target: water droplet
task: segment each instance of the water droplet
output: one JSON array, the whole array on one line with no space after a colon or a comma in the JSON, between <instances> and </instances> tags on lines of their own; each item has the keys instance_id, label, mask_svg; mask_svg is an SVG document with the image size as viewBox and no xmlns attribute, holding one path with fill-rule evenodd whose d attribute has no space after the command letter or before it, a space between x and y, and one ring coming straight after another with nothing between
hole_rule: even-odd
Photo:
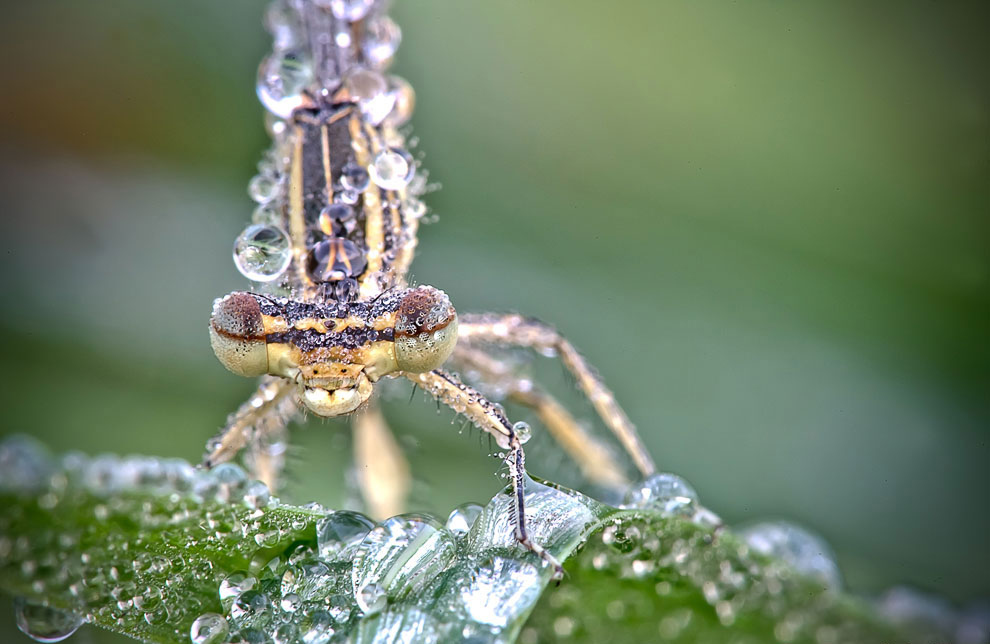
<instances>
[{"instance_id":1,"label":"water droplet","mask_svg":"<svg viewBox=\"0 0 990 644\"><path fill-rule=\"evenodd\" d=\"M697 501L697 494L691 486L681 478L675 475L667 473L660 473L649 477L640 483L636 484L626 495L625 504L633 507L654 509L668 515L688 516L694 512L694 506Z\"/></svg>"},{"instance_id":2,"label":"water droplet","mask_svg":"<svg viewBox=\"0 0 990 644\"><path fill-rule=\"evenodd\" d=\"M514 422L513 429L522 445L526 443L532 438L532 432L529 424L523 421Z\"/></svg>"},{"instance_id":3,"label":"water droplet","mask_svg":"<svg viewBox=\"0 0 990 644\"><path fill-rule=\"evenodd\" d=\"M348 277L357 277L367 268L367 256L357 244L347 238L333 238L316 243L311 247L307 257L307 270L315 281L320 282L336 281Z\"/></svg>"},{"instance_id":4,"label":"water droplet","mask_svg":"<svg viewBox=\"0 0 990 644\"><path fill-rule=\"evenodd\" d=\"M475 503L465 503L453 509L449 515L446 522L445 527L457 537L463 537L468 533L481 514L484 508L480 505Z\"/></svg>"},{"instance_id":5,"label":"water droplet","mask_svg":"<svg viewBox=\"0 0 990 644\"><path fill-rule=\"evenodd\" d=\"M162 602L162 593L159 588L152 586L147 586L138 594L133 597L134 606L140 610L145 611L153 611L160 607Z\"/></svg>"},{"instance_id":6,"label":"water droplet","mask_svg":"<svg viewBox=\"0 0 990 644\"><path fill-rule=\"evenodd\" d=\"M691 521L697 525L713 530L717 530L725 526L719 516L707 508L698 505L695 512L691 517Z\"/></svg>"},{"instance_id":7,"label":"water droplet","mask_svg":"<svg viewBox=\"0 0 990 644\"><path fill-rule=\"evenodd\" d=\"M322 596L334 581L329 565L321 560L311 557L302 559L285 570L281 582L281 591L283 595L296 594L303 601L310 601Z\"/></svg>"},{"instance_id":8,"label":"water droplet","mask_svg":"<svg viewBox=\"0 0 990 644\"><path fill-rule=\"evenodd\" d=\"M270 500L270 493L267 486L262 482L258 480L248 483L243 495L243 501L246 506L253 509L259 509L267 506Z\"/></svg>"},{"instance_id":9,"label":"water droplet","mask_svg":"<svg viewBox=\"0 0 990 644\"><path fill-rule=\"evenodd\" d=\"M366 16L374 4L375 0L318 0L322 6L329 6L333 14L338 18L351 22L360 20Z\"/></svg>"},{"instance_id":10,"label":"water droplet","mask_svg":"<svg viewBox=\"0 0 990 644\"><path fill-rule=\"evenodd\" d=\"M301 607L302 601L298 595L294 593L288 593L281 598L280 605L281 609L285 612L293 613Z\"/></svg>"},{"instance_id":11,"label":"water droplet","mask_svg":"<svg viewBox=\"0 0 990 644\"><path fill-rule=\"evenodd\" d=\"M271 640L267 633L259 628L251 627L238 629L231 638L241 644L271 644Z\"/></svg>"},{"instance_id":12,"label":"water droplet","mask_svg":"<svg viewBox=\"0 0 990 644\"><path fill-rule=\"evenodd\" d=\"M258 580L254 577L243 571L236 571L227 576L220 584L219 589L219 598L225 607L230 605L238 597L243 593L254 588Z\"/></svg>"},{"instance_id":13,"label":"water droplet","mask_svg":"<svg viewBox=\"0 0 990 644\"><path fill-rule=\"evenodd\" d=\"M501 628L506 626L512 618L536 601L542 589L540 568L528 562L520 562L509 557L493 556L486 558L473 568L456 590L458 603L462 605L468 617L475 622Z\"/></svg>"},{"instance_id":14,"label":"water droplet","mask_svg":"<svg viewBox=\"0 0 990 644\"><path fill-rule=\"evenodd\" d=\"M388 148L380 152L369 167L369 173L373 182L381 188L389 190L399 190L405 187L411 180L415 173L415 165L411 156L406 152L398 148Z\"/></svg>"},{"instance_id":15,"label":"water droplet","mask_svg":"<svg viewBox=\"0 0 990 644\"><path fill-rule=\"evenodd\" d=\"M638 549L641 535L638 528L633 525L625 525L619 523L606 527L602 532L602 542L606 545L621 553L631 553Z\"/></svg>"},{"instance_id":16,"label":"water droplet","mask_svg":"<svg viewBox=\"0 0 990 644\"><path fill-rule=\"evenodd\" d=\"M52 468L50 457L44 447L36 440L28 436L16 435L4 439L0 446L0 488L18 491L34 490L43 486L48 478Z\"/></svg>"},{"instance_id":17,"label":"water droplet","mask_svg":"<svg viewBox=\"0 0 990 644\"><path fill-rule=\"evenodd\" d=\"M253 211L251 219L252 223L269 226L280 227L282 218L280 212L271 204L260 205Z\"/></svg>"},{"instance_id":18,"label":"water droplet","mask_svg":"<svg viewBox=\"0 0 990 644\"><path fill-rule=\"evenodd\" d=\"M781 558L800 572L820 579L833 589L838 589L841 584L840 574L829 546L823 539L796 525L783 521L774 521L755 524L741 529L739 534L753 550L769 556Z\"/></svg>"},{"instance_id":19,"label":"water droplet","mask_svg":"<svg viewBox=\"0 0 990 644\"><path fill-rule=\"evenodd\" d=\"M213 613L205 613L195 619L190 629L190 639L193 644L219 644L225 640L229 632L229 627L225 618L219 614Z\"/></svg>"},{"instance_id":20,"label":"water droplet","mask_svg":"<svg viewBox=\"0 0 990 644\"><path fill-rule=\"evenodd\" d=\"M381 69L387 66L396 52L401 42L401 30L390 17L381 13L366 23L361 44L362 52L371 66Z\"/></svg>"},{"instance_id":21,"label":"water droplet","mask_svg":"<svg viewBox=\"0 0 990 644\"><path fill-rule=\"evenodd\" d=\"M302 637L303 644L325 644L334 634L334 630L332 627L333 619L327 611L321 610L313 610L308 614L303 622Z\"/></svg>"},{"instance_id":22,"label":"water droplet","mask_svg":"<svg viewBox=\"0 0 990 644\"><path fill-rule=\"evenodd\" d=\"M376 525L373 521L360 513L345 511L339 511L317 521L316 527L318 548L320 557L329 561L348 558L350 554L361 542Z\"/></svg>"},{"instance_id":23,"label":"water droplet","mask_svg":"<svg viewBox=\"0 0 990 644\"><path fill-rule=\"evenodd\" d=\"M420 588L430 581L453 561L456 551L456 544L453 536L434 519L423 515L408 514L390 518L372 530L368 534L356 549L353 558L352 579L355 592L372 584L379 584L390 596L397 597Z\"/></svg>"},{"instance_id":24,"label":"water droplet","mask_svg":"<svg viewBox=\"0 0 990 644\"><path fill-rule=\"evenodd\" d=\"M273 634L273 640L275 644L295 644L299 638L299 627L292 623L283 623L276 628Z\"/></svg>"},{"instance_id":25,"label":"water droplet","mask_svg":"<svg viewBox=\"0 0 990 644\"><path fill-rule=\"evenodd\" d=\"M255 543L262 547L269 548L277 545L280 537L279 532L276 528L272 530L263 531L255 533L254 538Z\"/></svg>"},{"instance_id":26,"label":"water droplet","mask_svg":"<svg viewBox=\"0 0 990 644\"><path fill-rule=\"evenodd\" d=\"M277 179L270 175L266 174L256 174L250 181L248 185L248 193L252 200L260 204L266 204L271 201L278 195L279 189L279 184Z\"/></svg>"},{"instance_id":27,"label":"water droplet","mask_svg":"<svg viewBox=\"0 0 990 644\"><path fill-rule=\"evenodd\" d=\"M403 201L401 206L404 216L410 219L420 219L427 213L427 207L423 201L414 197L409 197Z\"/></svg>"},{"instance_id":28,"label":"water droplet","mask_svg":"<svg viewBox=\"0 0 990 644\"><path fill-rule=\"evenodd\" d=\"M39 604L30 601L22 597L15 597L14 602L15 620L19 630L36 641L46 643L59 642L71 636L84 622L81 617Z\"/></svg>"},{"instance_id":29,"label":"water droplet","mask_svg":"<svg viewBox=\"0 0 990 644\"><path fill-rule=\"evenodd\" d=\"M335 195L335 199L342 203L353 205L357 203L360 197L360 193L354 190L345 189Z\"/></svg>"},{"instance_id":30,"label":"water droplet","mask_svg":"<svg viewBox=\"0 0 990 644\"><path fill-rule=\"evenodd\" d=\"M283 0L274 0L268 7L265 13L264 24L267 31L272 35L274 49L283 50L298 45L300 39L299 34L301 30L296 20L295 15L289 8Z\"/></svg>"},{"instance_id":31,"label":"water droplet","mask_svg":"<svg viewBox=\"0 0 990 644\"><path fill-rule=\"evenodd\" d=\"M556 618L553 624L553 627L555 635L562 638L568 638L573 634L575 627L575 620L568 616L561 616Z\"/></svg>"},{"instance_id":32,"label":"water droplet","mask_svg":"<svg viewBox=\"0 0 990 644\"><path fill-rule=\"evenodd\" d=\"M394 107L386 119L386 122L394 127L398 127L408 122L413 114L415 106L415 92L412 86L404 79L394 75L388 77L389 91L394 95Z\"/></svg>"},{"instance_id":33,"label":"water droplet","mask_svg":"<svg viewBox=\"0 0 990 644\"><path fill-rule=\"evenodd\" d=\"M239 622L258 616L266 612L269 604L269 598L264 594L255 590L247 590L239 595L233 603L230 609L230 614L232 621Z\"/></svg>"},{"instance_id":34,"label":"water droplet","mask_svg":"<svg viewBox=\"0 0 990 644\"><path fill-rule=\"evenodd\" d=\"M258 224L252 224L245 229L235 242L233 254L235 265L244 276L254 281L267 282L277 279L287 268L291 259L290 243L287 234L278 227Z\"/></svg>"},{"instance_id":35,"label":"water droplet","mask_svg":"<svg viewBox=\"0 0 990 644\"><path fill-rule=\"evenodd\" d=\"M342 173L340 179L341 184L346 190L354 192L363 192L370 184L370 177L368 171L363 167L353 163L349 163L342 168ZM353 214L353 209L350 210Z\"/></svg>"},{"instance_id":36,"label":"water droplet","mask_svg":"<svg viewBox=\"0 0 990 644\"><path fill-rule=\"evenodd\" d=\"M359 607L365 615L374 615L381 611L385 606L387 602L387 596L385 591L379 584L371 582L364 584L357 589L355 598Z\"/></svg>"},{"instance_id":37,"label":"water droplet","mask_svg":"<svg viewBox=\"0 0 990 644\"><path fill-rule=\"evenodd\" d=\"M380 125L392 110L395 103L395 95L389 91L388 84L384 76L376 71L365 69L361 69L350 74L345 80L345 86L352 99L356 102L366 120L373 125Z\"/></svg>"},{"instance_id":38,"label":"water droplet","mask_svg":"<svg viewBox=\"0 0 990 644\"><path fill-rule=\"evenodd\" d=\"M352 278L346 278L336 283L334 287L334 298L339 302L348 302L355 301L359 295L360 289L358 282Z\"/></svg>"},{"instance_id":39,"label":"water droplet","mask_svg":"<svg viewBox=\"0 0 990 644\"><path fill-rule=\"evenodd\" d=\"M311 66L304 56L294 51L280 51L272 54L263 60L259 67L256 90L260 101L270 112L284 119L290 118L294 110L308 102L303 92L312 79Z\"/></svg>"}]
</instances>

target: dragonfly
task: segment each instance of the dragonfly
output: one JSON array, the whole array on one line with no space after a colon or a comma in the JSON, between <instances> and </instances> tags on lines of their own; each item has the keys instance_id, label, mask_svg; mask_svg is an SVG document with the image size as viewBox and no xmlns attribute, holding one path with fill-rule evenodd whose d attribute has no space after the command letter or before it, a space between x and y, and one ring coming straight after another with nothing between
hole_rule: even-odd
<instances>
[{"instance_id":1,"label":"dragonfly","mask_svg":"<svg viewBox=\"0 0 990 644\"><path fill-rule=\"evenodd\" d=\"M272 53L259 66L257 91L273 141L248 189L259 205L234 245L234 264L253 284L252 289L229 293L214 302L209 329L211 345L219 361L234 374L261 378L257 390L229 418L220 433L208 442L203 466L211 468L244 452L254 475L274 489L283 466L288 424L306 412L322 417L349 416L353 431L359 486L371 513L381 518L401 512L409 486L409 469L374 395L383 379L405 378L493 438L507 467L513 501L511 518L516 540L562 574L560 563L530 538L525 511L525 443L532 432L526 422L510 422L501 400L529 408L592 483L615 488L628 482L611 450L584 429L562 403L505 359L505 348L519 348L558 358L644 478L656 472L653 461L616 397L576 348L551 325L515 313L458 314L446 293L432 286L410 284L409 271L426 209L422 198L429 187L425 172L409 152L407 129L416 97L408 81L386 73L402 37L383 0L274 0L264 19L274 41ZM498 401L454 374L467 372L499 393Z\"/></svg>"}]
</instances>

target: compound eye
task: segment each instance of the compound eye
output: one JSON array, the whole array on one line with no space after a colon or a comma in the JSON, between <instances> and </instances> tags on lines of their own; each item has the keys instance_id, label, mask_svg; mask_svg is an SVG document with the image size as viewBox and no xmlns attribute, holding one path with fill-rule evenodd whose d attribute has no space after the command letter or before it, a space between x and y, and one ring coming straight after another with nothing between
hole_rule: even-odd
<instances>
[{"instance_id":1,"label":"compound eye","mask_svg":"<svg viewBox=\"0 0 990 644\"><path fill-rule=\"evenodd\" d=\"M447 296L444 292L429 286L424 286L409 290L403 298L397 313L395 328L395 347L397 364L400 370L415 373L422 373L439 367L445 362L455 347L457 338L457 315Z\"/></svg>"},{"instance_id":2,"label":"compound eye","mask_svg":"<svg viewBox=\"0 0 990 644\"><path fill-rule=\"evenodd\" d=\"M218 359L227 369L239 375L251 377L265 374L268 370L268 360L264 326L260 306L254 296L244 292L234 292L215 301L210 326L210 334L211 344Z\"/></svg>"}]
</instances>

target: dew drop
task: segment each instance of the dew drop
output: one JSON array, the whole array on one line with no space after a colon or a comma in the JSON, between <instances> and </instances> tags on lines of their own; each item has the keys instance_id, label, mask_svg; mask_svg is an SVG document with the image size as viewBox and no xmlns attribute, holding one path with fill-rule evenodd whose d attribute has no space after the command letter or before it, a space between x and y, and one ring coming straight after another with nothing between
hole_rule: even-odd
<instances>
[{"instance_id":1,"label":"dew drop","mask_svg":"<svg viewBox=\"0 0 990 644\"><path fill-rule=\"evenodd\" d=\"M25 491L39 488L44 484L50 473L51 467L50 458L42 445L32 437L16 435L5 439L0 444L0 488L17 491Z\"/></svg>"},{"instance_id":2,"label":"dew drop","mask_svg":"<svg viewBox=\"0 0 990 644\"><path fill-rule=\"evenodd\" d=\"M387 602L387 598L385 590L379 584L371 582L363 585L357 589L355 597L357 604L364 614L368 616L379 613L385 606Z\"/></svg>"},{"instance_id":3,"label":"dew drop","mask_svg":"<svg viewBox=\"0 0 990 644\"><path fill-rule=\"evenodd\" d=\"M333 620L331 616L327 611L321 610L314 610L308 614L304 622L302 637L303 644L325 644L334 634L334 629L332 628Z\"/></svg>"},{"instance_id":4,"label":"dew drop","mask_svg":"<svg viewBox=\"0 0 990 644\"><path fill-rule=\"evenodd\" d=\"M238 571L230 574L220 583L219 590L219 598L222 604L229 605L243 593L254 588L258 580L254 577L243 571Z\"/></svg>"},{"instance_id":5,"label":"dew drop","mask_svg":"<svg viewBox=\"0 0 990 644\"><path fill-rule=\"evenodd\" d=\"M282 623L273 631L273 640L275 644L295 644L299 638L299 629L294 623Z\"/></svg>"},{"instance_id":6,"label":"dew drop","mask_svg":"<svg viewBox=\"0 0 990 644\"><path fill-rule=\"evenodd\" d=\"M85 622L81 617L30 601L22 597L15 597L14 602L15 618L18 629L25 634L36 641L46 643L59 642L71 636Z\"/></svg>"},{"instance_id":7,"label":"dew drop","mask_svg":"<svg viewBox=\"0 0 990 644\"><path fill-rule=\"evenodd\" d=\"M415 173L415 165L411 156L406 152L398 148L388 148L380 152L369 167L369 173L372 181L381 188L388 190L399 190L405 187L412 179Z\"/></svg>"},{"instance_id":8,"label":"dew drop","mask_svg":"<svg viewBox=\"0 0 990 644\"><path fill-rule=\"evenodd\" d=\"M225 618L219 614L213 613L205 613L195 619L190 629L190 639L193 644L219 644L225 640L229 632L229 627Z\"/></svg>"},{"instance_id":9,"label":"dew drop","mask_svg":"<svg viewBox=\"0 0 990 644\"><path fill-rule=\"evenodd\" d=\"M372 530L368 534L356 549L353 558L352 579L355 593L360 595L360 590L372 584L380 584L391 596L399 596L423 587L452 562L456 553L456 543L453 536L434 519L424 515L408 514L390 518Z\"/></svg>"},{"instance_id":10,"label":"dew drop","mask_svg":"<svg viewBox=\"0 0 990 644\"><path fill-rule=\"evenodd\" d=\"M269 226L280 227L282 218L281 214L273 204L262 204L257 207L252 214L251 219L252 223Z\"/></svg>"},{"instance_id":11,"label":"dew drop","mask_svg":"<svg viewBox=\"0 0 990 644\"><path fill-rule=\"evenodd\" d=\"M264 25L267 31L272 35L274 48L278 50L285 49L297 45L300 39L300 27L297 23L294 14L283 0L275 0L270 4L265 13L264 20Z\"/></svg>"},{"instance_id":12,"label":"dew drop","mask_svg":"<svg viewBox=\"0 0 990 644\"><path fill-rule=\"evenodd\" d=\"M413 219L420 219L427 213L427 207L423 201L414 197L410 197L404 200L403 200L401 205L403 214L408 218Z\"/></svg>"},{"instance_id":13,"label":"dew drop","mask_svg":"<svg viewBox=\"0 0 990 644\"><path fill-rule=\"evenodd\" d=\"M373 67L382 68L388 65L401 43L401 31L394 21L385 14L377 15L365 25L361 46L364 56Z\"/></svg>"},{"instance_id":14,"label":"dew drop","mask_svg":"<svg viewBox=\"0 0 990 644\"><path fill-rule=\"evenodd\" d=\"M287 268L291 259L290 242L285 232L275 226L256 224L252 224L243 231L234 244L233 256L236 267L246 277L254 281L267 282L277 279Z\"/></svg>"},{"instance_id":15,"label":"dew drop","mask_svg":"<svg viewBox=\"0 0 990 644\"><path fill-rule=\"evenodd\" d=\"M357 203L360 198L360 193L354 190L345 189L335 195L335 199L339 200L342 203L353 205Z\"/></svg>"},{"instance_id":16,"label":"dew drop","mask_svg":"<svg viewBox=\"0 0 990 644\"><path fill-rule=\"evenodd\" d=\"M239 622L256 616L265 613L268 607L269 602L269 598L264 594L255 590L247 590L239 595L235 600L230 609L230 615L232 620Z\"/></svg>"},{"instance_id":17,"label":"dew drop","mask_svg":"<svg viewBox=\"0 0 990 644\"><path fill-rule=\"evenodd\" d=\"M318 242L311 247L307 255L307 270L314 280L318 282L329 282L360 275L367 267L367 254L355 242L345 238L331 238L326 240Z\"/></svg>"},{"instance_id":18,"label":"dew drop","mask_svg":"<svg viewBox=\"0 0 990 644\"><path fill-rule=\"evenodd\" d=\"M282 611L289 613L294 613L301 607L302 601L298 594L292 593L288 593L281 598L280 605Z\"/></svg>"},{"instance_id":19,"label":"dew drop","mask_svg":"<svg viewBox=\"0 0 990 644\"><path fill-rule=\"evenodd\" d=\"M332 512L329 516L316 521L318 551L321 558L330 561L347 557L361 542L375 526L374 521L359 513L347 511Z\"/></svg>"},{"instance_id":20,"label":"dew drop","mask_svg":"<svg viewBox=\"0 0 990 644\"><path fill-rule=\"evenodd\" d=\"M373 125L380 125L393 109L396 98L394 94L389 91L388 83L383 75L375 71L367 69L360 69L348 75L345 81L345 86L352 100L356 102L364 118Z\"/></svg>"},{"instance_id":21,"label":"dew drop","mask_svg":"<svg viewBox=\"0 0 990 644\"><path fill-rule=\"evenodd\" d=\"M270 500L270 493L267 486L262 482L257 480L248 484L245 490L242 498L245 505L250 508L254 509L258 509L266 507Z\"/></svg>"},{"instance_id":22,"label":"dew drop","mask_svg":"<svg viewBox=\"0 0 990 644\"><path fill-rule=\"evenodd\" d=\"M335 17L351 22L358 21L365 17L373 6L375 0L319 0L319 3L327 7L327 3Z\"/></svg>"},{"instance_id":23,"label":"dew drop","mask_svg":"<svg viewBox=\"0 0 990 644\"><path fill-rule=\"evenodd\" d=\"M321 560L311 557L303 559L286 569L281 580L281 591L283 595L296 594L304 601L310 601L315 599L325 592L325 588L334 581L329 566Z\"/></svg>"},{"instance_id":24,"label":"dew drop","mask_svg":"<svg viewBox=\"0 0 990 644\"><path fill-rule=\"evenodd\" d=\"M465 536L480 516L484 509L481 505L474 503L465 503L453 509L449 515L446 522L445 527L458 538Z\"/></svg>"},{"instance_id":25,"label":"dew drop","mask_svg":"<svg viewBox=\"0 0 990 644\"><path fill-rule=\"evenodd\" d=\"M153 611L160 607L162 602L162 593L159 588L152 586L147 586L138 594L133 597L134 606L140 610L145 611Z\"/></svg>"},{"instance_id":26,"label":"dew drop","mask_svg":"<svg viewBox=\"0 0 990 644\"><path fill-rule=\"evenodd\" d=\"M523 421L520 421L513 424L513 429L522 445L526 443L532 438L532 432L529 424Z\"/></svg>"},{"instance_id":27,"label":"dew drop","mask_svg":"<svg viewBox=\"0 0 990 644\"><path fill-rule=\"evenodd\" d=\"M694 512L694 506L698 499L696 492L686 481L676 475L667 473L660 473L651 476L636 485L626 494L625 504L633 507L655 509L667 515L689 516Z\"/></svg>"},{"instance_id":28,"label":"dew drop","mask_svg":"<svg viewBox=\"0 0 990 644\"><path fill-rule=\"evenodd\" d=\"M800 527L785 521L773 521L760 523L742 528L738 533L752 549L763 554L780 558L802 573L820 579L833 589L838 589L841 584L840 574L830 548L823 539Z\"/></svg>"},{"instance_id":29,"label":"dew drop","mask_svg":"<svg viewBox=\"0 0 990 644\"><path fill-rule=\"evenodd\" d=\"M370 184L370 177L368 171L363 167L353 163L349 163L343 167L340 179L341 184L345 190L359 193L365 191ZM340 219L345 219L341 216ZM351 211L353 214L353 207Z\"/></svg>"},{"instance_id":30,"label":"dew drop","mask_svg":"<svg viewBox=\"0 0 990 644\"><path fill-rule=\"evenodd\" d=\"M270 112L284 119L290 118L294 110L308 102L303 92L312 79L312 71L309 63L302 54L294 51L280 51L272 54L263 60L259 67L256 90L260 101Z\"/></svg>"},{"instance_id":31,"label":"dew drop","mask_svg":"<svg viewBox=\"0 0 990 644\"><path fill-rule=\"evenodd\" d=\"M415 106L415 91L409 82L402 78L394 75L388 77L389 91L394 95L394 107L386 119L387 123L395 127L401 126L408 122L413 114Z\"/></svg>"},{"instance_id":32,"label":"dew drop","mask_svg":"<svg viewBox=\"0 0 990 644\"><path fill-rule=\"evenodd\" d=\"M271 201L277 196L279 188L278 182L275 178L268 174L256 174L250 181L248 185L248 193L252 200L260 204L266 204Z\"/></svg>"}]
</instances>

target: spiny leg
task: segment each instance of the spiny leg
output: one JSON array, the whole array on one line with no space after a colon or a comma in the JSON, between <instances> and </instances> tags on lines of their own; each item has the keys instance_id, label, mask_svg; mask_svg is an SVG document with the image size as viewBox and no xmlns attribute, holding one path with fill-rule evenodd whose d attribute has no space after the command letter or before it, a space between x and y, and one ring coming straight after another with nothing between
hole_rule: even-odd
<instances>
[{"instance_id":1,"label":"spiny leg","mask_svg":"<svg viewBox=\"0 0 990 644\"><path fill-rule=\"evenodd\" d=\"M299 411L295 398L295 387L289 380L265 375L261 380L255 393L233 413L228 418L224 429L207 443L207 455L201 465L207 469L232 459L244 448L250 445L252 457L252 468L254 476L275 490L282 463L282 449L285 427Z\"/></svg>"},{"instance_id":2,"label":"spiny leg","mask_svg":"<svg viewBox=\"0 0 990 644\"><path fill-rule=\"evenodd\" d=\"M355 463L359 487L371 516L378 521L402 513L411 485L409 466L377 403L373 399L365 408L356 412L352 418Z\"/></svg>"},{"instance_id":3,"label":"spiny leg","mask_svg":"<svg viewBox=\"0 0 990 644\"><path fill-rule=\"evenodd\" d=\"M578 465L585 477L594 484L612 488L621 488L630 484L608 447L589 434L557 399L527 379L518 377L513 366L484 349L469 342L460 341L452 357L452 362L468 371L476 372L484 383L490 383L504 393L508 400L532 409L556 441Z\"/></svg>"},{"instance_id":4,"label":"spiny leg","mask_svg":"<svg viewBox=\"0 0 990 644\"><path fill-rule=\"evenodd\" d=\"M614 395L571 343L564 338L551 326L534 319L515 314L470 314L459 317L459 338L464 340L530 348L545 354L556 354L568 370L574 375L581 390L590 401L605 424L616 436L644 477L655 473L656 467L641 440L633 424L618 404Z\"/></svg>"},{"instance_id":5,"label":"spiny leg","mask_svg":"<svg viewBox=\"0 0 990 644\"><path fill-rule=\"evenodd\" d=\"M500 447L509 451L505 459L508 466L513 495L513 521L516 539L526 548L554 567L554 579L562 579L563 569L558 560L541 546L530 539L526 523L525 510L525 457L519 437L500 406L486 399L479 391L462 383L452 375L440 370L420 374L406 373L407 377L441 402L466 417L478 427L492 435Z\"/></svg>"}]
</instances>

